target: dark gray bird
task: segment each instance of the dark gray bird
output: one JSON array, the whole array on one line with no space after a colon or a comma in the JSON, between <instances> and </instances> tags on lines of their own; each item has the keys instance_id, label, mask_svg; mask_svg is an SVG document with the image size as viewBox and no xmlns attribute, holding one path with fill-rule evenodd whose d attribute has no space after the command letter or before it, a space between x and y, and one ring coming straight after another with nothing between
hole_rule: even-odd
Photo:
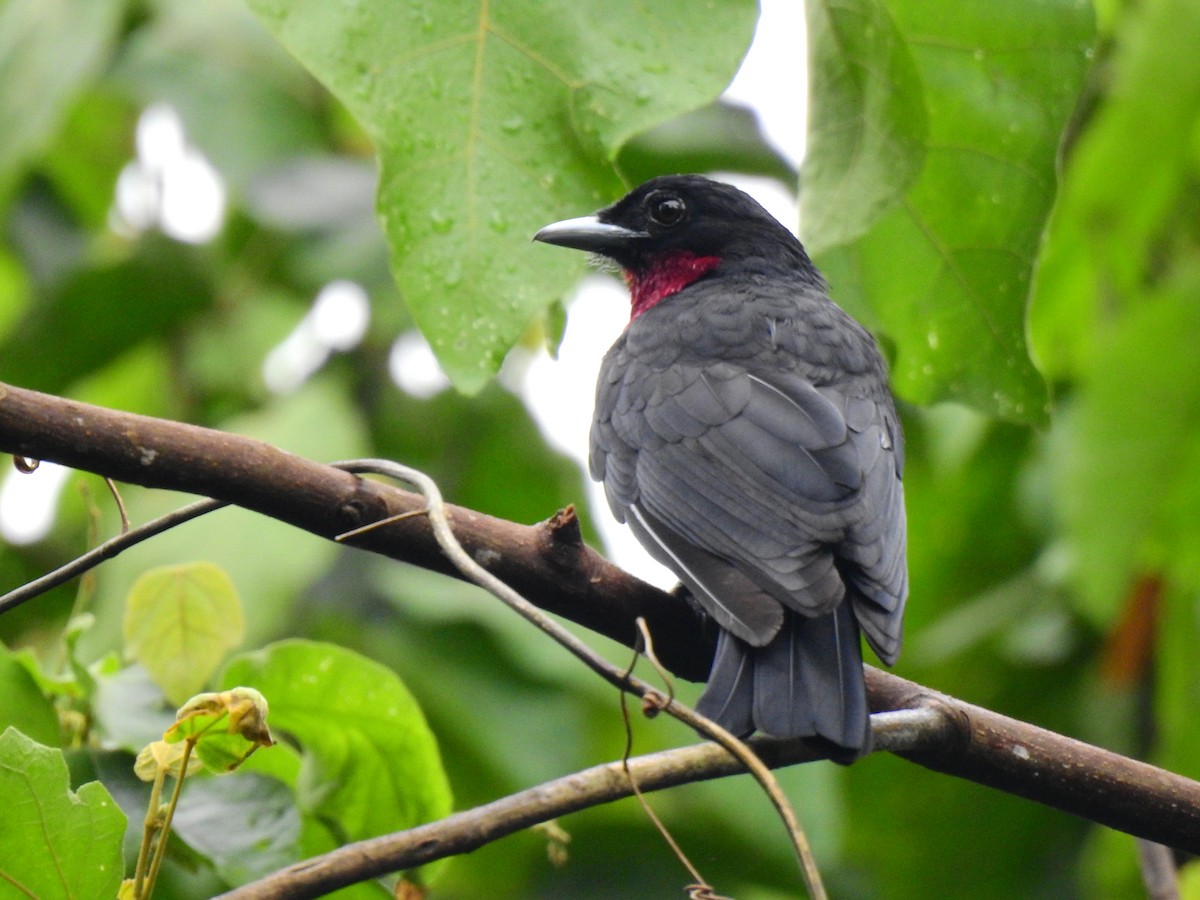
<instances>
[{"instance_id":1,"label":"dark gray bird","mask_svg":"<svg viewBox=\"0 0 1200 900\"><path fill-rule=\"evenodd\" d=\"M613 512L654 556L672 570L721 629L712 670L697 709L735 733L815 738L833 757L846 762L869 750L870 736L859 630L884 664L893 664L900 650L907 585L902 436L882 359L870 334L828 298L825 283L797 239L746 193L696 175L653 178L598 214L548 225L534 239L601 254L620 265L631 291L632 320L604 358L598 382L590 451L591 475L602 482Z\"/></svg>"}]
</instances>

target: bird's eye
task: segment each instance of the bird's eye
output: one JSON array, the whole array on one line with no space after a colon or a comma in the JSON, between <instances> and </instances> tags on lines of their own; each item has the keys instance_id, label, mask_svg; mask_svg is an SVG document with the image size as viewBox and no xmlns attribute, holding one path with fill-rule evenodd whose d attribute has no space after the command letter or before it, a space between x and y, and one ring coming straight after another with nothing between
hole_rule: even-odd
<instances>
[{"instance_id":1,"label":"bird's eye","mask_svg":"<svg viewBox=\"0 0 1200 900\"><path fill-rule=\"evenodd\" d=\"M670 194L650 196L647 206L647 211L650 218L654 223L664 226L673 226L682 220L686 212L686 205L680 197Z\"/></svg>"}]
</instances>

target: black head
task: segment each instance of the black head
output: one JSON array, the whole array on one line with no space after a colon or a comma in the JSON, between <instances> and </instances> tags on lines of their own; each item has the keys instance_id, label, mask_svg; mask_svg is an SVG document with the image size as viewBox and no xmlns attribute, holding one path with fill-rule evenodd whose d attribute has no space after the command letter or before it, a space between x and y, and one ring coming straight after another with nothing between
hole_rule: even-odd
<instances>
[{"instance_id":1,"label":"black head","mask_svg":"<svg viewBox=\"0 0 1200 900\"><path fill-rule=\"evenodd\" d=\"M662 258L682 253L692 256L718 259L722 262L758 258L790 266L810 264L798 240L749 195L729 185L697 175L676 175L653 178L595 215L556 223L539 230L533 240L594 252L613 259L625 270L638 274L654 267Z\"/></svg>"}]
</instances>

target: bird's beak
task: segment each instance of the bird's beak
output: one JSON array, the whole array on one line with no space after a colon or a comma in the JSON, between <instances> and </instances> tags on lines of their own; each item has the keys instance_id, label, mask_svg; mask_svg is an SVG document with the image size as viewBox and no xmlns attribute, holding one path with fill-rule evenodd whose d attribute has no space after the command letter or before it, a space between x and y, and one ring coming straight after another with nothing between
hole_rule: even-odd
<instances>
[{"instance_id":1,"label":"bird's beak","mask_svg":"<svg viewBox=\"0 0 1200 900\"><path fill-rule=\"evenodd\" d=\"M626 245L633 240L648 237L648 233L635 231L622 226L603 222L595 215L564 220L546 226L533 235L533 240L586 251L599 252Z\"/></svg>"}]
</instances>

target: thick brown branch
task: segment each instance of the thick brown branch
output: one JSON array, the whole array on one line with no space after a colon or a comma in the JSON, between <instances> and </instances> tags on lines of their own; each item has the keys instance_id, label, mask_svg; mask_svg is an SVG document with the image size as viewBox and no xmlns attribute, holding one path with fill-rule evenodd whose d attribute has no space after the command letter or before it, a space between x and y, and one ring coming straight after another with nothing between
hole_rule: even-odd
<instances>
[{"instance_id":1,"label":"thick brown branch","mask_svg":"<svg viewBox=\"0 0 1200 900\"><path fill-rule=\"evenodd\" d=\"M328 538L387 517L424 508L423 496L371 481L293 455L256 440L219 431L97 407L0 383L0 450L81 469L133 484L196 494L230 502ZM535 526L521 525L448 504L448 517L461 544L477 561L540 607L632 647L637 638L636 617L644 617L655 637L660 660L680 677L701 681L706 676L716 637L687 604L629 575L583 544L573 510L568 509ZM424 516L412 516L357 537L351 544L400 560L458 577L462 577L443 555Z\"/></svg>"},{"instance_id":2,"label":"thick brown branch","mask_svg":"<svg viewBox=\"0 0 1200 900\"><path fill-rule=\"evenodd\" d=\"M931 707L943 710L949 723L942 740L897 753L929 769L959 777L1036 801L1111 827L1194 854L1200 853L1200 783L1167 771L953 698L871 667L866 667L868 688L874 712Z\"/></svg>"},{"instance_id":3,"label":"thick brown branch","mask_svg":"<svg viewBox=\"0 0 1200 900\"><path fill-rule=\"evenodd\" d=\"M327 538L388 515L423 509L423 498L281 452L258 441L201 428L98 408L0 384L0 451L49 460L132 483L205 495L242 505ZM935 739L900 754L924 766L1025 797L1191 853L1200 853L1200 785L1196 782L962 702L869 668L868 687L875 711L933 707L944 712ZM472 556L539 606L631 646L636 639L635 617L647 617L661 662L683 678L703 678L712 657L713 636L685 601L652 588L611 565L581 543L570 510L536 526L521 526L466 509L448 507L455 533ZM416 515L363 536L358 545L394 558L454 575L424 518Z\"/></svg>"}]
</instances>

